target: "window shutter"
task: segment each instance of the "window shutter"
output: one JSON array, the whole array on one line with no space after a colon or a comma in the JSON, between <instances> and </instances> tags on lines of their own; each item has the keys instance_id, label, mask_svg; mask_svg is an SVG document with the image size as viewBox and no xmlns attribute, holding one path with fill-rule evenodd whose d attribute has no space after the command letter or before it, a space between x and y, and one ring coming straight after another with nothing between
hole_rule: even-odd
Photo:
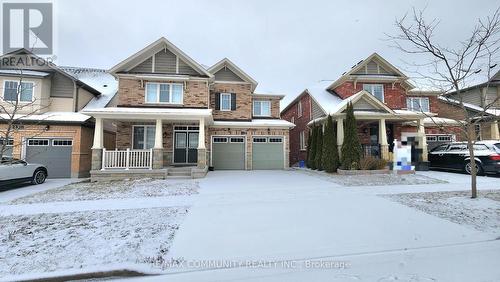
<instances>
[{"instance_id":1,"label":"window shutter","mask_svg":"<svg viewBox=\"0 0 500 282\"><path fill-rule=\"evenodd\" d=\"M236 93L231 93L231 109L232 111L236 110Z\"/></svg>"},{"instance_id":2,"label":"window shutter","mask_svg":"<svg viewBox=\"0 0 500 282\"><path fill-rule=\"evenodd\" d=\"M220 110L220 93L215 93L215 108L216 110Z\"/></svg>"}]
</instances>

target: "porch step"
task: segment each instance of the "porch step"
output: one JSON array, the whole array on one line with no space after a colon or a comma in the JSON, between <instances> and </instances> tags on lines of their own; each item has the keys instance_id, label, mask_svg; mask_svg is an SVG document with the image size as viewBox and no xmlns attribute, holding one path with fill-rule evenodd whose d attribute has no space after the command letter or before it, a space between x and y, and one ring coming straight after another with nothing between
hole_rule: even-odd
<instances>
[{"instance_id":1,"label":"porch step","mask_svg":"<svg viewBox=\"0 0 500 282\"><path fill-rule=\"evenodd\" d=\"M192 172L192 171L191 167L172 167L174 168L169 168L167 174L167 178L191 178Z\"/></svg>"}]
</instances>

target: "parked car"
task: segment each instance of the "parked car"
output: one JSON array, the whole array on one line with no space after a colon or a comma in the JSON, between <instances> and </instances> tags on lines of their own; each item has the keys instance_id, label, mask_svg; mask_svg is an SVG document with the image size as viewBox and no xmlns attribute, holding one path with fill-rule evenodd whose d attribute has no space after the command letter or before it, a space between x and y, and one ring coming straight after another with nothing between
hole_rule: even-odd
<instances>
[{"instance_id":1,"label":"parked car","mask_svg":"<svg viewBox=\"0 0 500 282\"><path fill-rule=\"evenodd\" d=\"M0 162L0 185L3 186L9 184L29 182L33 184L40 184L44 183L48 175L47 169L44 165L38 164L28 163L25 161L12 158L8 157L3 157Z\"/></svg>"},{"instance_id":2,"label":"parked car","mask_svg":"<svg viewBox=\"0 0 500 282\"><path fill-rule=\"evenodd\" d=\"M440 145L430 151L428 155L428 159L430 163L430 168L436 168L463 171L469 174L471 173L471 167L470 156L467 143L463 142L454 142L452 143ZM478 170L477 169L478 174L500 174L500 141L477 141L474 145L474 154Z\"/></svg>"}]
</instances>

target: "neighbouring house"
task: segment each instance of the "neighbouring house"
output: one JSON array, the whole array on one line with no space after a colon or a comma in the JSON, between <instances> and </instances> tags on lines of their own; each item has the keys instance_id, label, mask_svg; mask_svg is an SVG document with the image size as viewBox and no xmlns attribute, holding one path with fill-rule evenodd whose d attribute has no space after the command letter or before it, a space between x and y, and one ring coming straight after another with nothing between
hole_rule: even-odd
<instances>
[{"instance_id":1,"label":"neighbouring house","mask_svg":"<svg viewBox=\"0 0 500 282\"><path fill-rule=\"evenodd\" d=\"M461 90L460 95L455 91L447 93L446 97L440 97L438 106L444 110L440 112L440 116L461 120L465 119L466 114L472 117L482 119L476 126L475 131L477 140L500 140L499 130L500 126L498 121L500 120L500 71L499 71L485 82L474 85ZM466 109L466 113L462 108L462 105Z\"/></svg>"},{"instance_id":2,"label":"neighbouring house","mask_svg":"<svg viewBox=\"0 0 500 282\"><path fill-rule=\"evenodd\" d=\"M290 165L294 165L301 160L306 160L306 147L309 129L312 124L318 125L323 123L330 114L335 120L337 136L337 143L340 149L343 142L343 124L346 106L349 102L353 104L358 125L358 133L365 155L373 155L389 160L391 153L394 139L405 141L413 145L414 152L412 161L416 164L418 169L426 169L427 163L427 150L441 143L459 139L459 130L457 122L446 118L438 117L439 110L438 92L417 90L406 75L379 55L375 53L354 66L337 79L333 81L322 81L305 89L281 111L281 118L289 121L297 125L290 132Z\"/></svg>"},{"instance_id":3,"label":"neighbouring house","mask_svg":"<svg viewBox=\"0 0 500 282\"><path fill-rule=\"evenodd\" d=\"M111 102L117 90L117 83L113 76L109 75L105 70L73 67L59 67L23 49L0 56L0 84L2 88L0 102L0 142L8 144L3 155L26 160L28 162L44 164L48 169L48 176L52 178L73 177L88 177L91 165L91 150L94 128L94 122L91 116L82 114L82 110L103 107ZM107 124L104 132L106 143L111 149L114 145L115 135L113 125ZM14 120L13 127L7 140L5 137L9 120ZM36 61L36 65L29 63ZM14 118L9 117L15 113Z\"/></svg>"},{"instance_id":4,"label":"neighbouring house","mask_svg":"<svg viewBox=\"0 0 500 282\"><path fill-rule=\"evenodd\" d=\"M289 130L294 124L280 119L279 106L282 95L260 94L254 92L257 85L256 81L228 59L223 59L211 67L205 68L166 39L161 38L119 63L108 71L118 79L118 92L116 106L84 111L94 117L96 122L92 153L92 180L124 178L136 175L161 178L173 176L203 177L209 168L220 170L283 169L288 167ZM110 150L103 141L103 121L113 122L117 127L116 150Z\"/></svg>"}]
</instances>

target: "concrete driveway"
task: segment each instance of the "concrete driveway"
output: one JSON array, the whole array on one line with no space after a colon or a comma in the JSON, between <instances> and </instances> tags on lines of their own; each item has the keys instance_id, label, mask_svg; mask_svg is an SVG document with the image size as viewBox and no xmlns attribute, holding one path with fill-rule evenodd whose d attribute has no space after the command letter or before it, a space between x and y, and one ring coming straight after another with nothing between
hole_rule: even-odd
<instances>
[{"instance_id":1,"label":"concrete driveway","mask_svg":"<svg viewBox=\"0 0 500 282\"><path fill-rule=\"evenodd\" d=\"M18 198L55 188L61 187L68 184L77 182L86 180L85 179L71 178L66 178L62 179L47 179L43 184L37 185L33 185L28 183L22 184L11 185L3 187L0 187L0 203L8 202Z\"/></svg>"},{"instance_id":2,"label":"concrete driveway","mask_svg":"<svg viewBox=\"0 0 500 282\"><path fill-rule=\"evenodd\" d=\"M490 275L494 267L490 261L500 260L500 243L491 235L429 215L377 196L368 188L344 187L293 171L230 171L224 172L212 172L200 182L200 192L187 218L176 235L170 254L173 258L194 263L171 271L179 273L170 276L171 281L188 281L192 279L207 281L227 280L273 281L292 280L301 281L315 277L332 278L331 271L287 269L273 267L259 271L248 267L232 267L220 270L216 267L196 265L201 261L209 262L213 260L238 262L259 261L301 261L325 258L348 259L351 263L360 262L346 270L333 270L336 275L349 275L332 281L349 281L346 277L375 279L398 273L400 278L420 269L425 272L430 269L428 265L433 263L435 271L427 273L435 278L448 278L454 282L469 277L458 271L451 272L453 267L462 264L466 265L477 256L476 264L481 261L481 266L469 272L470 277L477 278L476 272L482 275ZM466 187L467 183L460 183L426 185L439 190ZM270 275L265 280L260 274ZM431 172L434 176L440 172ZM493 182L483 181L488 185ZM500 271L493 273L500 276Z\"/></svg>"}]
</instances>

